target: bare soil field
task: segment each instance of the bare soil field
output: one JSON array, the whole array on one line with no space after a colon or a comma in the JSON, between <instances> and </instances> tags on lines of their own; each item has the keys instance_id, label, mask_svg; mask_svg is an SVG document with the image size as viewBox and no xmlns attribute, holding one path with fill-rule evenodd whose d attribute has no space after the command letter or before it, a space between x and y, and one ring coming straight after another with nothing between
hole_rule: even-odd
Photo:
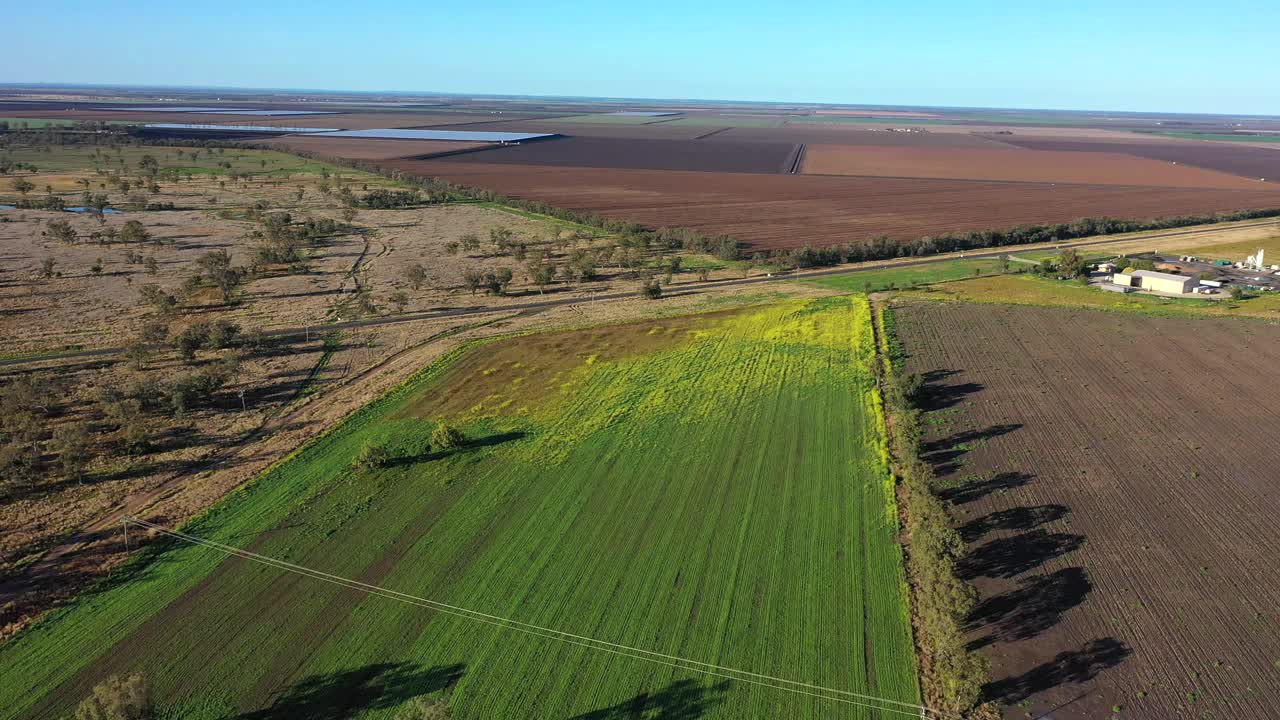
<instances>
[{"instance_id":1,"label":"bare soil field","mask_svg":"<svg viewBox=\"0 0 1280 720\"><path fill-rule=\"evenodd\" d=\"M901 111L866 109L862 110L854 109L839 109L823 110L815 110L816 115L846 116L853 117L889 117L912 118L936 118L940 116L936 113L915 111Z\"/></svg>"},{"instance_id":2,"label":"bare soil field","mask_svg":"<svg viewBox=\"0 0 1280 720\"><path fill-rule=\"evenodd\" d=\"M455 159L460 162L510 165L725 172L742 173L778 173L786 171L797 148L794 143L735 142L709 141L570 137L550 141L495 147L492 151L466 154Z\"/></svg>"},{"instance_id":3,"label":"bare soil field","mask_svg":"<svg viewBox=\"0 0 1280 720\"><path fill-rule=\"evenodd\" d=\"M1042 139L1015 136L1008 138L1005 142L1030 149L1086 153L1122 153L1169 162L1174 162L1237 175L1255 180L1265 177L1267 185L1280 183L1280 152L1223 142L1219 143L1189 140L1170 142L1139 141L1129 143L1105 140L1074 140Z\"/></svg>"},{"instance_id":4,"label":"bare soil field","mask_svg":"<svg viewBox=\"0 0 1280 720\"><path fill-rule=\"evenodd\" d=\"M1082 153L1042 150L899 147L858 147L835 145L807 145L802 172L813 174L991 180L1112 185L1255 189L1259 183L1238 176L1185 165L1178 165L1120 153Z\"/></svg>"},{"instance_id":5,"label":"bare soil field","mask_svg":"<svg viewBox=\"0 0 1280 720\"><path fill-rule=\"evenodd\" d=\"M441 177L456 182L653 226L690 226L711 233L730 233L759 250L864 241L881 234L902 240L946 232L1008 227L1026 223L1066 222L1083 217L1151 217L1218 210L1280 207L1280 192L1269 190L1232 190L915 179L901 179L544 167L464 162L462 156L452 160L390 160L384 165L420 175Z\"/></svg>"},{"instance_id":6,"label":"bare soil field","mask_svg":"<svg viewBox=\"0 0 1280 720\"><path fill-rule=\"evenodd\" d=\"M303 135L291 135L286 137L263 140L255 144L280 147L286 150L295 150L359 160L376 160L434 155L459 152L489 147L490 143L443 141L424 141L338 137L331 138Z\"/></svg>"},{"instance_id":7,"label":"bare soil field","mask_svg":"<svg viewBox=\"0 0 1280 720\"><path fill-rule=\"evenodd\" d=\"M359 129L396 128L413 128L429 126L447 126L474 123L492 116L482 114L440 113L403 111L399 112L384 112L346 113L330 115L269 117L263 118L255 117L251 124L293 127ZM237 117L235 123L245 123L245 117ZM223 118L222 123L236 116L217 116Z\"/></svg>"},{"instance_id":8,"label":"bare soil field","mask_svg":"<svg viewBox=\"0 0 1280 720\"><path fill-rule=\"evenodd\" d=\"M924 455L936 468L942 495L954 504L954 520L969 549L958 568L980 591L980 602L970 620L970 642L994 663L987 696L1006 705L1006 718L1224 718L1256 720L1273 717L1275 693L1280 692L1279 570L1273 560L1280 549L1275 517L1280 516L1280 490L1274 482L1280 449L1271 439L1278 418L1271 370L1280 360L1280 328L1261 322L1181 319L1072 310L940 302L898 304L897 327L911 370L927 379Z\"/></svg>"},{"instance_id":9,"label":"bare soil field","mask_svg":"<svg viewBox=\"0 0 1280 720\"><path fill-rule=\"evenodd\" d=\"M761 127L734 127L716 135L716 140L767 142L789 141L810 144L930 148L935 147L958 148L999 149L1003 147L1001 143L992 139L967 132L898 132L886 130L872 130L863 125L851 127L812 127L790 125L775 128Z\"/></svg>"},{"instance_id":10,"label":"bare soil field","mask_svg":"<svg viewBox=\"0 0 1280 720\"><path fill-rule=\"evenodd\" d=\"M474 122L449 125L447 129L462 130L551 133L557 133L572 137L593 138L642 139L667 140L691 140L718 128L714 126L683 126L672 123L660 123L644 125L568 123L557 122L553 119L540 120L511 120L496 122ZM786 142L785 138L774 138L779 141Z\"/></svg>"}]
</instances>

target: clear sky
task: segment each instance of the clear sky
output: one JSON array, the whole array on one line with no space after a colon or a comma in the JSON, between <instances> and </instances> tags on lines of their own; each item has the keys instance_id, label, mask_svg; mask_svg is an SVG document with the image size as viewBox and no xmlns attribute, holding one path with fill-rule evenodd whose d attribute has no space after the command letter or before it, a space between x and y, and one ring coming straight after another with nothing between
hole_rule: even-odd
<instances>
[{"instance_id":1,"label":"clear sky","mask_svg":"<svg viewBox=\"0 0 1280 720\"><path fill-rule=\"evenodd\" d=\"M1243 0L1091 0L958 2L954 0L864 1L644 0L638 1L492 0L359 1L233 0L182 3L130 0L108 3L68 0L55 6L17 1L5 9L6 32L0 81L181 85L748 100L812 102L1280 114L1280 3Z\"/></svg>"}]
</instances>

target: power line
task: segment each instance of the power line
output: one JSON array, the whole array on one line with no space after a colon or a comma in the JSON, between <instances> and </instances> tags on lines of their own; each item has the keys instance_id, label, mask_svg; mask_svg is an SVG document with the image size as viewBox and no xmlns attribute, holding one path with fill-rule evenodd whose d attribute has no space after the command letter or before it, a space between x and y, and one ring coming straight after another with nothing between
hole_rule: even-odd
<instances>
[{"instance_id":1,"label":"power line","mask_svg":"<svg viewBox=\"0 0 1280 720\"><path fill-rule=\"evenodd\" d=\"M183 541L315 579L412 605L548 639L645 661L722 678L890 713L935 720L953 719L963 720L963 716L932 709L925 706L737 669L575 634L448 604L347 578L185 533L129 515L123 522L126 530L131 523Z\"/></svg>"}]
</instances>

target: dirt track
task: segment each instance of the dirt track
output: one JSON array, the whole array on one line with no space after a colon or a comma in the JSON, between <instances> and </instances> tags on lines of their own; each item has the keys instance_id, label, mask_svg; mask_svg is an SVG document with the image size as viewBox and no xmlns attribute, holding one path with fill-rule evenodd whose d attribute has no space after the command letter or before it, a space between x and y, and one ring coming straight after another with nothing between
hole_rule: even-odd
<instances>
[{"instance_id":1,"label":"dirt track","mask_svg":"<svg viewBox=\"0 0 1280 720\"><path fill-rule=\"evenodd\" d=\"M981 591L981 602L971 619L970 641L994 662L990 696L1010 706L1005 717L1099 718L1122 705L1121 717L1155 720L1208 717L1253 720L1274 717L1274 698L1280 687L1277 598L1280 594L1275 518L1280 515L1280 493L1274 481L1280 449L1271 439L1277 418L1271 368L1280 360L1280 328L1253 322L1183 320L1071 310L923 302L898 308L898 326L911 371L926 373L929 391L925 456L938 468L943 495L954 503L956 524L971 550L958 567Z\"/></svg>"}]
</instances>

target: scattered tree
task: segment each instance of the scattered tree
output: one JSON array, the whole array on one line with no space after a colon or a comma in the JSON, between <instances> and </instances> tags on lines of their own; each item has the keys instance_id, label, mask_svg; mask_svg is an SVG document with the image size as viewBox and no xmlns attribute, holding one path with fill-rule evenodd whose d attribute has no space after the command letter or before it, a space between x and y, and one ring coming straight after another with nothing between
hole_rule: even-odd
<instances>
[{"instance_id":1,"label":"scattered tree","mask_svg":"<svg viewBox=\"0 0 1280 720\"><path fill-rule=\"evenodd\" d=\"M484 272L478 268L464 268L462 280L464 285L474 296L476 291L483 287L485 279Z\"/></svg>"},{"instance_id":2,"label":"scattered tree","mask_svg":"<svg viewBox=\"0 0 1280 720\"><path fill-rule=\"evenodd\" d=\"M178 307L178 301L176 297L156 284L145 284L139 289L140 303L151 307L161 316L168 316Z\"/></svg>"},{"instance_id":3,"label":"scattered tree","mask_svg":"<svg viewBox=\"0 0 1280 720\"><path fill-rule=\"evenodd\" d=\"M111 676L93 688L92 695L80 703L75 712L75 720L153 720L156 716L148 685L144 677L137 674L126 676Z\"/></svg>"},{"instance_id":4,"label":"scattered tree","mask_svg":"<svg viewBox=\"0 0 1280 720\"><path fill-rule=\"evenodd\" d=\"M451 716L449 706L442 700L431 700L420 696L414 698L402 709L397 714L395 720L450 720Z\"/></svg>"},{"instance_id":5,"label":"scattered tree","mask_svg":"<svg viewBox=\"0 0 1280 720\"><path fill-rule=\"evenodd\" d=\"M641 297L652 300L660 299L663 293L662 286L657 278L652 278L642 284L640 288L640 293Z\"/></svg>"},{"instance_id":6,"label":"scattered tree","mask_svg":"<svg viewBox=\"0 0 1280 720\"><path fill-rule=\"evenodd\" d=\"M452 449L464 446L467 442L467 438L460 430L446 423L441 423L432 431L431 442L431 446L443 449Z\"/></svg>"},{"instance_id":7,"label":"scattered tree","mask_svg":"<svg viewBox=\"0 0 1280 720\"><path fill-rule=\"evenodd\" d=\"M207 252L195 260L200 272L190 278L188 282L197 286L208 284L217 288L220 292L224 303L230 302L237 287L243 282L245 273L241 268L232 266L230 253L223 249Z\"/></svg>"},{"instance_id":8,"label":"scattered tree","mask_svg":"<svg viewBox=\"0 0 1280 720\"><path fill-rule=\"evenodd\" d=\"M391 295L389 299L397 308L397 312L402 314L409 302L409 296L403 291L397 291Z\"/></svg>"},{"instance_id":9,"label":"scattered tree","mask_svg":"<svg viewBox=\"0 0 1280 720\"><path fill-rule=\"evenodd\" d=\"M121 241L127 243L144 243L149 241L152 237L150 233L146 230L142 223L136 220L130 220L125 222L120 234Z\"/></svg>"},{"instance_id":10,"label":"scattered tree","mask_svg":"<svg viewBox=\"0 0 1280 720\"><path fill-rule=\"evenodd\" d=\"M382 446L367 442L361 448L352 462L352 468L359 472L369 472L389 465L391 460L390 454Z\"/></svg>"},{"instance_id":11,"label":"scattered tree","mask_svg":"<svg viewBox=\"0 0 1280 720\"><path fill-rule=\"evenodd\" d=\"M403 276L413 290L419 290L425 282L427 278L427 270L421 263L414 263L403 269Z\"/></svg>"},{"instance_id":12,"label":"scattered tree","mask_svg":"<svg viewBox=\"0 0 1280 720\"><path fill-rule=\"evenodd\" d=\"M69 478L79 481L83 478L85 468L89 460L89 440L88 431L83 423L74 423L61 426L54 431L50 448L57 453L59 462Z\"/></svg>"},{"instance_id":13,"label":"scattered tree","mask_svg":"<svg viewBox=\"0 0 1280 720\"><path fill-rule=\"evenodd\" d=\"M541 295L545 287L553 282L557 273L557 269L554 263L540 260L529 263L527 267L527 273L531 282L538 288Z\"/></svg>"},{"instance_id":14,"label":"scattered tree","mask_svg":"<svg viewBox=\"0 0 1280 720\"><path fill-rule=\"evenodd\" d=\"M45 234L61 243L68 244L74 244L78 239L78 234L68 220L60 218L48 221L46 224Z\"/></svg>"}]
</instances>

